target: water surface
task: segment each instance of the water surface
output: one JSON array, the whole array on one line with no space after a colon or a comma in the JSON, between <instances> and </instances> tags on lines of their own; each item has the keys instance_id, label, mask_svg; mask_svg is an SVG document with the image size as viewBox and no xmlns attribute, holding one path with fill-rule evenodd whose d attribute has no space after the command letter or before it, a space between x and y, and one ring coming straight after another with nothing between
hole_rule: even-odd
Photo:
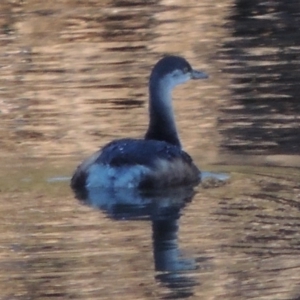
<instances>
[{"instance_id":1,"label":"water surface","mask_svg":"<svg viewBox=\"0 0 300 300\"><path fill-rule=\"evenodd\" d=\"M299 279L300 227L299 142L298 68L299 58L299 1L223 1L217 4L207 1L124 1L53 1L49 4L35 0L17 2L5 1L0 3L0 26L0 105L1 121L0 138L1 182L0 299L233 299L296 299L300 298ZM195 191L183 190L154 195L94 191L88 195L74 195L69 186L69 179L77 164L100 146L115 138L142 136L147 125L147 80L152 65L165 53L179 54L187 58L193 66L208 73L211 79L185 84L174 91L176 118L183 145L203 170L230 173L230 179L225 184L208 179Z\"/></svg>"}]
</instances>

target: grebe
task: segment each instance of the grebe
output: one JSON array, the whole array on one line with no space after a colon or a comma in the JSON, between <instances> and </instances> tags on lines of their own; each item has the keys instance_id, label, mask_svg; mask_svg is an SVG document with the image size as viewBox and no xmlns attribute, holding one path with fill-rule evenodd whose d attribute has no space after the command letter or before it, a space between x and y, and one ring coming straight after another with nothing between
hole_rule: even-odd
<instances>
[{"instance_id":1,"label":"grebe","mask_svg":"<svg viewBox=\"0 0 300 300\"><path fill-rule=\"evenodd\" d=\"M125 139L115 140L109 143L78 166L71 180L71 186L76 189L96 187L113 188L118 188L157 189L178 186L189 185L193 186L198 184L201 179L201 172L193 162L191 157L182 149L176 127L172 104L172 91L175 86L186 82L191 79L203 79L209 77L203 72L193 70L191 66L184 58L177 56L166 56L157 62L151 73L149 83L149 112L150 122L146 133L144 139Z\"/></svg>"}]
</instances>

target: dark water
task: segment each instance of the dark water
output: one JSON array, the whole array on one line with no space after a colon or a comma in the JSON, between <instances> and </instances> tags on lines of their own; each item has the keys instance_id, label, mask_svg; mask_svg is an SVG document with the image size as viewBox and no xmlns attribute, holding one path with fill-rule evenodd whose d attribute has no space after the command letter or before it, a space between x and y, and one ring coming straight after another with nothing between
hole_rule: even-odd
<instances>
[{"instance_id":1,"label":"dark water","mask_svg":"<svg viewBox=\"0 0 300 300\"><path fill-rule=\"evenodd\" d=\"M224 1L217 3L209 1L55 1L1 1L0 6L0 106L1 120L0 139L1 181L0 299L254 299L300 299L300 233L299 107L298 102L300 5L298 1ZM197 190L173 190L160 194L139 194L127 192L96 191L75 196L69 187L69 179L76 165L100 146L115 138L142 136L147 125L147 80L151 66L165 53L179 54L210 75L210 79L199 83L191 82L177 89L174 94L174 103L183 145L202 169L230 174L230 180L224 184L207 179Z\"/></svg>"},{"instance_id":2,"label":"dark water","mask_svg":"<svg viewBox=\"0 0 300 300\"><path fill-rule=\"evenodd\" d=\"M299 132L300 124L299 112L300 108L298 97L299 93L300 63L300 41L299 36L300 10L299 1L290 1L286 3L282 1L257 1L237 1L230 14L227 18L228 22L225 26L231 34L219 50L220 57L230 62L223 70L230 75L231 83L229 90L231 94L230 105L222 108L224 115L219 119L219 124L223 131L222 147L236 153L240 152L270 155L275 154L299 154L300 148Z\"/></svg>"}]
</instances>

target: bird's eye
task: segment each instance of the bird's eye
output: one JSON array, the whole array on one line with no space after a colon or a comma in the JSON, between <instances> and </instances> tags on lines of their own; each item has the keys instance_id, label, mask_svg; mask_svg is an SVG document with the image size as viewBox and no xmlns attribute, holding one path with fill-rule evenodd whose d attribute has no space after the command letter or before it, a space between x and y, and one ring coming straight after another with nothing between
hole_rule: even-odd
<instances>
[{"instance_id":1,"label":"bird's eye","mask_svg":"<svg viewBox=\"0 0 300 300\"><path fill-rule=\"evenodd\" d=\"M188 67L184 67L183 70L184 73L188 73L189 72L189 68Z\"/></svg>"}]
</instances>

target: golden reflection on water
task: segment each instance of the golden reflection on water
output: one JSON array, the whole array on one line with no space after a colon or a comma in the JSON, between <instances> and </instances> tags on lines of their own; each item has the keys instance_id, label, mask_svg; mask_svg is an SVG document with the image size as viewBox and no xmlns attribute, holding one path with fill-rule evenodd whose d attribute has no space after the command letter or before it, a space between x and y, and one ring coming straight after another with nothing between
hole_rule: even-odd
<instances>
[{"instance_id":1,"label":"golden reflection on water","mask_svg":"<svg viewBox=\"0 0 300 300\"><path fill-rule=\"evenodd\" d=\"M1 295L12 298L17 295L22 299L36 299L52 297L65 298L69 297L107 299L122 297L130 299L149 299L180 294L181 289L168 285L161 277L165 272L155 272L151 227L150 221L139 219L133 220L119 219L114 220L107 212L83 205L75 199L65 181L53 181L48 180L71 170L72 166L56 160L35 160L35 170L29 160L11 178L1 174L2 190L0 212L2 223L0 258L1 272L0 279ZM181 212L178 222L177 243L182 256L195 264L194 268L181 273L182 280L190 280L190 285L185 286L185 293L189 292L193 299L215 297L222 297L226 299L262 299L291 299L298 294L297 288L299 280L299 232L300 220L299 215L300 175L299 170L276 168L231 167L231 178L229 183L218 188L199 188L192 202L188 202ZM8 163L5 170L16 170L17 161ZM162 203L163 207L168 208L167 203Z\"/></svg>"},{"instance_id":2,"label":"golden reflection on water","mask_svg":"<svg viewBox=\"0 0 300 300\"><path fill-rule=\"evenodd\" d=\"M145 5L141 2L135 2L127 8L126 2L115 5L105 2L71 6L70 2L55 1L50 5L31 0L25 1L23 5L8 5L15 18L5 23L10 29L9 33L2 34L3 66L5 73L1 74L0 81L5 87L2 92L2 113L5 119L1 135L3 156L9 154L11 150L18 151L20 155L30 156L77 155L81 157L93 151L111 139L128 136L139 137L144 134L147 124L147 79L152 66L164 53L176 53L187 57L195 67L203 70L211 75L212 79L198 83L193 82L175 91L175 105L178 118L178 127L187 150L197 153L196 149L211 150L209 160L215 158L218 135L215 129L217 102L223 92L218 86L219 76L210 60L211 53L222 33L220 23L224 10L209 4L195 5L190 4L184 5L179 1ZM213 23L210 17L213 14L218 16Z\"/></svg>"}]
</instances>

